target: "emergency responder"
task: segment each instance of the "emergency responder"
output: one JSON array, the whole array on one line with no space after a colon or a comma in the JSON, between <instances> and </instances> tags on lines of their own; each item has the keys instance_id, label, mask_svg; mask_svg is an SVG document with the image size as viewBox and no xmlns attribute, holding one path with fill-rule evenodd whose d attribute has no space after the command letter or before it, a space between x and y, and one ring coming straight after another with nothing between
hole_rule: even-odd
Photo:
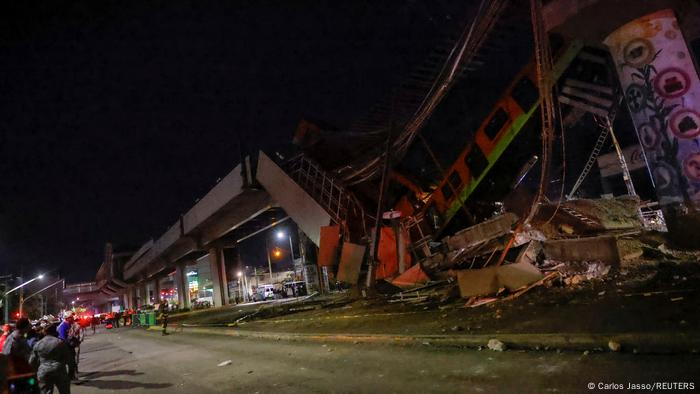
<instances>
[{"instance_id":1,"label":"emergency responder","mask_svg":"<svg viewBox=\"0 0 700 394\"><path fill-rule=\"evenodd\" d=\"M168 306L167 301L163 300L161 300L159 307L159 311L160 317L162 321L162 335L169 335L167 332L168 316L169 310Z\"/></svg>"}]
</instances>

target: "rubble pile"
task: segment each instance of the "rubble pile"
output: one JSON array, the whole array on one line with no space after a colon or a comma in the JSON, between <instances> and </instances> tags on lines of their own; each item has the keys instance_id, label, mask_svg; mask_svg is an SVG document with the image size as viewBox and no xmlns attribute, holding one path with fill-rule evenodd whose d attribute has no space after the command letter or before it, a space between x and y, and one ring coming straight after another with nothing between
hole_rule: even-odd
<instances>
[{"instance_id":1,"label":"rubble pile","mask_svg":"<svg viewBox=\"0 0 700 394\"><path fill-rule=\"evenodd\" d=\"M639 199L630 197L612 199L588 200L573 200L545 206L526 229L521 227L517 216L512 213L505 213L444 238L433 254L422 260L420 265L430 277L444 280L456 280L460 296L467 300L466 307L473 307L520 296L534 287L543 286L552 286L555 282L565 286L575 286L587 281L603 279L623 261L642 257L643 253L640 247L633 246L622 252L618 244L619 238L642 234L642 223L638 214ZM660 243L653 248L665 255L671 255Z\"/></svg>"},{"instance_id":2,"label":"rubble pile","mask_svg":"<svg viewBox=\"0 0 700 394\"><path fill-rule=\"evenodd\" d=\"M599 261L581 261L563 262L552 260L545 260L538 268L544 272L557 272L566 285L577 285L583 282L598 279L603 279L610 272L611 266Z\"/></svg>"},{"instance_id":3,"label":"rubble pile","mask_svg":"<svg viewBox=\"0 0 700 394\"><path fill-rule=\"evenodd\" d=\"M431 245L431 255L421 260L410 270L388 282L397 290L387 295L390 303L409 303L415 305L442 304L461 299L466 300L465 307L472 308L516 298L536 288L560 287L574 289L591 282L613 280L626 270L626 266L664 261L672 262L699 261L700 253L675 250L668 247L666 234L644 229L639 214L639 199L630 197L612 199L588 200L573 200L545 206L526 227L514 213L502 213L486 221L464 229Z\"/></svg>"}]
</instances>

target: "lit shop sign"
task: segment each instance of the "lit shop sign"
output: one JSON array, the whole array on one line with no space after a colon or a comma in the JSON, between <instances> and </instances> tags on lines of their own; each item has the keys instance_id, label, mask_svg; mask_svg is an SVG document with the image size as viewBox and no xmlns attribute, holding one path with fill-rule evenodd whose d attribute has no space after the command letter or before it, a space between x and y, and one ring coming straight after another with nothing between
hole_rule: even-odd
<instances>
[{"instance_id":1,"label":"lit shop sign","mask_svg":"<svg viewBox=\"0 0 700 394\"><path fill-rule=\"evenodd\" d=\"M625 96L626 101L654 180L659 201L661 205L690 203L700 208L700 82L689 51L672 10L666 9L637 19L619 28L607 37L604 42L610 49Z\"/></svg>"}]
</instances>

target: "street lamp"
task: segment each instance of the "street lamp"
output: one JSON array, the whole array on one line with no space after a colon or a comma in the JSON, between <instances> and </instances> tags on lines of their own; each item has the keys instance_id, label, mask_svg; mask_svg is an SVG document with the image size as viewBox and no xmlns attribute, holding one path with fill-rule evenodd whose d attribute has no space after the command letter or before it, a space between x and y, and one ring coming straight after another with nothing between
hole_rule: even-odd
<instances>
[{"instance_id":1,"label":"street lamp","mask_svg":"<svg viewBox=\"0 0 700 394\"><path fill-rule=\"evenodd\" d=\"M242 272L240 271L237 272L238 281L238 285L239 295L242 300L245 301L245 298L242 287Z\"/></svg>"},{"instance_id":2,"label":"street lamp","mask_svg":"<svg viewBox=\"0 0 700 394\"><path fill-rule=\"evenodd\" d=\"M281 257L282 252L277 248L271 252L268 241L269 237L270 236L266 236L265 238L268 263L269 266L270 284L272 284L273 280L271 259L270 258L271 253L277 258ZM288 236L289 241L290 253L290 258L293 266L294 264L293 251L291 235L290 233ZM278 240L283 240L287 235L283 230L278 230L275 235Z\"/></svg>"},{"instance_id":3,"label":"street lamp","mask_svg":"<svg viewBox=\"0 0 700 394\"><path fill-rule=\"evenodd\" d=\"M278 240L282 240L283 239L287 236L288 237L290 252L290 260L292 264L293 267L294 265L294 261L293 246L291 232L288 236L285 233L284 231L278 231L276 235ZM275 256L279 258L279 255Z\"/></svg>"},{"instance_id":4,"label":"street lamp","mask_svg":"<svg viewBox=\"0 0 700 394\"><path fill-rule=\"evenodd\" d=\"M4 319L5 323L9 323L9 307L7 297L9 294L37 280L43 279L44 275L45 274L41 274L36 277L19 285L12 289L4 293L3 297L4 299ZM20 294L20 317L22 311L21 306L22 308L22 294Z\"/></svg>"},{"instance_id":5,"label":"street lamp","mask_svg":"<svg viewBox=\"0 0 700 394\"><path fill-rule=\"evenodd\" d=\"M25 302L30 298L37 295L50 288L60 283L63 283L65 288L65 283L64 279L60 279L55 282L30 295L21 299L19 307L20 315L22 314L23 306L24 302Z\"/></svg>"}]
</instances>

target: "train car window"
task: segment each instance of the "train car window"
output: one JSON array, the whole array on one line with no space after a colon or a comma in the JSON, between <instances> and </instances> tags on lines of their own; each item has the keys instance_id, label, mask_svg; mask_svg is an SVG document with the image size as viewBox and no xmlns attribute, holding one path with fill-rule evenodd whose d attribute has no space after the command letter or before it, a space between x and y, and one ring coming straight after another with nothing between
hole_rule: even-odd
<instances>
[{"instance_id":1,"label":"train car window","mask_svg":"<svg viewBox=\"0 0 700 394\"><path fill-rule=\"evenodd\" d=\"M484 131L488 137L493 141L499 132L504 126L509 119L508 113L500 107L486 125Z\"/></svg>"},{"instance_id":2,"label":"train car window","mask_svg":"<svg viewBox=\"0 0 700 394\"><path fill-rule=\"evenodd\" d=\"M475 179L479 177L486 169L489 163L488 160L483 153L478 145L474 145L469 154L465 158L465 164L469 167L472 178Z\"/></svg>"},{"instance_id":3,"label":"train car window","mask_svg":"<svg viewBox=\"0 0 700 394\"><path fill-rule=\"evenodd\" d=\"M451 199L454 194L452 189L459 190L461 185L461 178L459 174L456 170L453 170L448 179L446 183L442 186L441 190L444 197L446 201ZM452 185L452 187L449 186Z\"/></svg>"},{"instance_id":4,"label":"train car window","mask_svg":"<svg viewBox=\"0 0 700 394\"><path fill-rule=\"evenodd\" d=\"M511 92L511 96L524 112L528 112L537 102L539 98L539 92L537 88L530 78L526 77L522 77L516 84Z\"/></svg>"}]
</instances>

